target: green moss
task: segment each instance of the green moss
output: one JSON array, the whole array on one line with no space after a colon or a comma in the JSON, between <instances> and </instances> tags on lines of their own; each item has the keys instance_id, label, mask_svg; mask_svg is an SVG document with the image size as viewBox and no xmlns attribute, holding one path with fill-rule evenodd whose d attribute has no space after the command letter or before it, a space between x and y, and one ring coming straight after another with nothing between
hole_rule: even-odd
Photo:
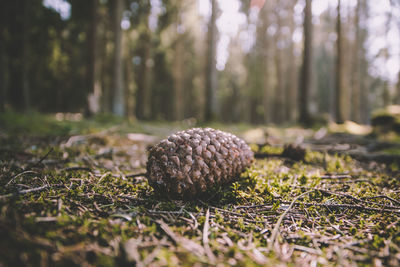
<instances>
[{"instance_id":1,"label":"green moss","mask_svg":"<svg viewBox=\"0 0 400 267\"><path fill-rule=\"evenodd\" d=\"M399 201L399 195L393 190L400 187L400 182L397 177L398 166L393 164L386 168L376 165L370 167L345 155L331 155L313 151L307 151L305 162L288 162L280 158L258 160L231 184L214 189L210 195L202 199L188 202L169 200L156 195L144 179L126 178L126 174L144 171L129 165L136 158L127 152L133 147L122 133L131 127L146 128L146 124L138 126L117 120L111 123L123 123L122 130L116 135L66 148L56 145L48 158L56 163L35 167L35 174L22 176L9 188L4 186L0 188L2 196L17 189L19 183L28 188L35 188L45 184L64 184L62 186L7 199L0 203L0 235L7 237L0 240L0 249L16 259L24 252L24 259L38 266L44 259L57 258L56 264L61 265L85 264L111 266L128 264L123 245L130 239L138 240L138 253L143 261L156 249L152 264L167 266L191 266L195 263L210 264L207 255L197 256L184 245L196 243L200 252L204 246L203 237L206 209L210 210L209 225L209 246L217 258L217 263L243 266L262 265L255 262L256 253L261 253L267 260L267 264L276 265L282 264L280 253L266 252L272 232L280 216L287 212L280 225L276 245L279 249L292 249L294 244L316 250L314 238L330 241L317 244L323 252L319 257L329 266L339 264L333 247L343 247L350 242L358 242L356 246L371 253L363 263L369 262L388 245L392 254L400 244L399 214L385 212L365 211L353 208L334 208L336 204L361 205L377 208L398 205L392 201L383 197L367 198L385 195ZM14 175L26 169L26 160L21 160L14 153L0 154L2 186ZM0 138L1 144L14 145L22 152L26 146L32 158L39 158L51 148L46 141L37 144L32 140L14 136L14 140L4 141ZM119 146L120 153L112 153L110 157L98 157L99 150L111 146ZM304 252L296 250L283 263L294 267ZM289 212L287 208L294 198L313 188L320 188L333 194L314 190L298 200ZM113 118L97 118L89 123L89 128L98 124L100 128ZM281 153L281 147L261 146L262 153ZM89 166L90 170L70 171L65 167ZM328 175L349 174L352 178L335 179ZM150 125L159 132L165 131L163 123ZM343 193L369 202L359 202L338 193ZM333 238L337 234L344 234L347 238ZM363 264L356 256L355 264ZM79 132L79 127L68 130ZM175 123L173 127L185 127ZM165 229L165 224L173 235Z\"/></svg>"}]
</instances>

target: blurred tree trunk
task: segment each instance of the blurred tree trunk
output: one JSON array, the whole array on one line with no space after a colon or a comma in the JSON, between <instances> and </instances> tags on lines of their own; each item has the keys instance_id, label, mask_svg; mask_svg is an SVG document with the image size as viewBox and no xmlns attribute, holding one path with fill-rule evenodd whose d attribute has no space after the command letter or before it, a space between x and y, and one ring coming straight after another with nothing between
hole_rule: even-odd
<instances>
[{"instance_id":1,"label":"blurred tree trunk","mask_svg":"<svg viewBox=\"0 0 400 267\"><path fill-rule=\"evenodd\" d=\"M206 63L205 91L206 95L205 108L205 120L210 121L216 119L217 115L217 99L216 95L217 85L216 57L217 33L216 21L217 17L218 9L216 0L211 0L212 10L210 19L208 27L207 46Z\"/></svg>"},{"instance_id":2,"label":"blurred tree trunk","mask_svg":"<svg viewBox=\"0 0 400 267\"><path fill-rule=\"evenodd\" d=\"M383 86L382 99L383 107L389 106L391 102L391 98L389 88L389 84L388 80L386 80L383 82Z\"/></svg>"},{"instance_id":3,"label":"blurred tree trunk","mask_svg":"<svg viewBox=\"0 0 400 267\"><path fill-rule=\"evenodd\" d=\"M284 114L285 116L285 91L283 71L283 61L282 63L283 52L282 48L277 45L277 49L276 49L274 57L274 60L276 72L276 79L277 79L275 92L276 92L274 104L274 122L279 124L285 121ZM277 38L276 43L277 44L281 42L280 37L281 25L278 25L278 31L276 34Z\"/></svg>"},{"instance_id":4,"label":"blurred tree trunk","mask_svg":"<svg viewBox=\"0 0 400 267\"><path fill-rule=\"evenodd\" d=\"M174 120L181 121L184 117L184 94L185 72L184 64L185 58L185 50L184 43L185 33L179 32L179 29L182 25L182 18L181 20L183 9L181 0L175 2L178 10L176 13L176 37L174 45L173 73L174 81Z\"/></svg>"},{"instance_id":5,"label":"blurred tree trunk","mask_svg":"<svg viewBox=\"0 0 400 267\"><path fill-rule=\"evenodd\" d=\"M286 112L285 116L287 120L292 121L296 118L297 101L297 78L296 80L297 74L296 68L297 66L296 61L296 57L294 53L294 43L292 39L293 34L295 29L294 13L293 9L297 2L298 1L293 1L292 5L289 6L291 14L288 17L289 21L290 37L288 50L286 54L287 70L286 88L285 92L287 97L286 102Z\"/></svg>"},{"instance_id":6,"label":"blurred tree trunk","mask_svg":"<svg viewBox=\"0 0 400 267\"><path fill-rule=\"evenodd\" d=\"M129 35L128 35L126 39L125 38L126 44L124 45L128 48L124 51L126 52L124 63L124 73L126 89L126 114L132 119L136 118L136 114L135 110L136 104L136 100L135 94L136 86L134 66L132 61L133 55L133 49L129 49L129 47L132 47L133 41Z\"/></svg>"},{"instance_id":7,"label":"blurred tree trunk","mask_svg":"<svg viewBox=\"0 0 400 267\"><path fill-rule=\"evenodd\" d=\"M113 75L113 94L114 92L113 101L113 113L119 116L125 116L125 97L123 79L123 73L122 50L122 33L121 24L124 0L115 0L114 13L114 52Z\"/></svg>"},{"instance_id":8,"label":"blurred tree trunk","mask_svg":"<svg viewBox=\"0 0 400 267\"><path fill-rule=\"evenodd\" d=\"M344 96L345 98L344 77L344 68L343 64L344 62L343 39L342 33L341 10L341 0L338 0L337 11L337 40L336 47L337 45L336 66L336 79L335 102L335 119L337 123L343 123L345 119L345 106L344 108L345 103Z\"/></svg>"},{"instance_id":9,"label":"blurred tree trunk","mask_svg":"<svg viewBox=\"0 0 400 267\"><path fill-rule=\"evenodd\" d=\"M21 111L26 109L29 98L27 94L29 89L27 63L28 65L27 50L28 46L27 39L28 39L27 16L28 14L26 5L30 2L26 0L15 0L17 1L8 2L8 12L10 12L9 19L9 31L10 41L7 52L11 60L9 60L9 88L13 88L8 92L11 106L15 109Z\"/></svg>"},{"instance_id":10,"label":"blurred tree trunk","mask_svg":"<svg viewBox=\"0 0 400 267\"><path fill-rule=\"evenodd\" d=\"M312 4L311 0L306 0L306 3L304 11L304 45L302 69L301 73L299 93L299 122L305 124L309 124L311 121L309 109L309 101L311 88L312 78L312 8Z\"/></svg>"},{"instance_id":11,"label":"blurred tree trunk","mask_svg":"<svg viewBox=\"0 0 400 267\"><path fill-rule=\"evenodd\" d=\"M101 111L107 113L112 112L112 94L113 90L112 86L113 80L113 52L111 48L113 47L113 30L114 2L105 4L100 1L100 4L98 8L98 43L99 55L97 60L99 67L99 80L101 91L101 96L100 100L101 104Z\"/></svg>"},{"instance_id":12,"label":"blurred tree trunk","mask_svg":"<svg viewBox=\"0 0 400 267\"><path fill-rule=\"evenodd\" d=\"M351 113L351 119L356 122L361 122L360 111L361 113L360 106L360 90L361 92L360 83L361 76L360 69L360 59L362 51L362 44L361 35L360 22L361 4L361 0L358 0L357 3L355 13L355 39L354 50L353 57L354 55L353 65L352 78Z\"/></svg>"},{"instance_id":13,"label":"blurred tree trunk","mask_svg":"<svg viewBox=\"0 0 400 267\"><path fill-rule=\"evenodd\" d=\"M23 28L22 47L23 45L22 52L22 76L23 96L24 110L29 110L30 108L30 92L29 69L30 62L29 55L29 15L30 17L29 8L29 0L25 0L23 4Z\"/></svg>"},{"instance_id":14,"label":"blurred tree trunk","mask_svg":"<svg viewBox=\"0 0 400 267\"><path fill-rule=\"evenodd\" d=\"M395 104L400 105L400 68L399 68L397 76L396 88L395 97ZM390 4L392 9L397 9L397 12L400 12L400 2L397 0L390 0ZM400 33L400 17L396 17L396 21L398 33ZM399 58L398 58L400 61L400 54L399 52Z\"/></svg>"},{"instance_id":15,"label":"blurred tree trunk","mask_svg":"<svg viewBox=\"0 0 400 267\"><path fill-rule=\"evenodd\" d=\"M399 68L397 81L396 88L396 104L399 105L400 105L400 68ZM398 31L400 34L400 18L396 18L398 19L397 24ZM397 7L400 11L400 2L399 5ZM400 63L400 52L399 54L399 58L398 59Z\"/></svg>"},{"instance_id":16,"label":"blurred tree trunk","mask_svg":"<svg viewBox=\"0 0 400 267\"><path fill-rule=\"evenodd\" d=\"M274 43L275 48L273 61L274 60L276 75L275 97L273 102L274 110L273 114L274 116L273 121L278 124L285 121L285 113L286 107L285 102L285 83L283 74L284 68L283 55L284 45L284 40L282 32L283 23L281 13L280 15L281 10L284 10L284 6L282 4L280 5L277 4L275 7L276 21L276 27L277 29L275 34Z\"/></svg>"},{"instance_id":17,"label":"blurred tree trunk","mask_svg":"<svg viewBox=\"0 0 400 267\"><path fill-rule=\"evenodd\" d=\"M397 95L396 100L396 104L399 105L400 105L400 71L399 69L398 76L396 86L396 93Z\"/></svg>"},{"instance_id":18,"label":"blurred tree trunk","mask_svg":"<svg viewBox=\"0 0 400 267\"><path fill-rule=\"evenodd\" d=\"M386 13L387 15L384 34L386 43L386 47L381 50L383 54L384 62L384 66L387 66L388 61L390 56L389 47L389 31L391 26L392 18L393 16L392 11ZM385 67L386 73L386 77L383 83L383 89L382 96L383 106L385 107L391 104L392 101L390 92L389 87L389 71Z\"/></svg>"},{"instance_id":19,"label":"blurred tree trunk","mask_svg":"<svg viewBox=\"0 0 400 267\"><path fill-rule=\"evenodd\" d=\"M260 44L257 44L257 48L260 52L259 51L260 61L260 67L262 78L262 82L263 92L262 90L263 97L264 121L265 123L269 123L272 119L271 101L270 82L269 63L268 65L269 59L269 40L268 36L267 31L269 24L269 2L265 2L264 6L260 11L260 20L258 24L257 33L257 40Z\"/></svg>"},{"instance_id":20,"label":"blurred tree trunk","mask_svg":"<svg viewBox=\"0 0 400 267\"><path fill-rule=\"evenodd\" d=\"M184 54L185 50L184 45L183 35L179 35L175 43L174 52L174 78L175 82L174 91L174 120L182 120L184 117L184 105L183 107L184 101Z\"/></svg>"},{"instance_id":21,"label":"blurred tree trunk","mask_svg":"<svg viewBox=\"0 0 400 267\"><path fill-rule=\"evenodd\" d=\"M149 118L148 101L149 103L149 80L150 68L148 63L150 59L151 55L151 38L147 23L146 22L145 28L141 34L139 39L138 50L138 54L141 60L138 72L137 85L136 110L136 117L141 120Z\"/></svg>"},{"instance_id":22,"label":"blurred tree trunk","mask_svg":"<svg viewBox=\"0 0 400 267\"><path fill-rule=\"evenodd\" d=\"M363 26L359 33L360 35L360 41L359 45L360 49L359 53L359 64L360 78L359 82L360 90L360 121L366 125L369 121L369 89L368 91L369 86L369 82L368 65L369 63L366 57L367 52L365 47L365 43L368 36L368 28L365 21L368 21L368 2L365 0L359 0L360 7L359 19L360 19L359 23L359 27Z\"/></svg>"},{"instance_id":23,"label":"blurred tree trunk","mask_svg":"<svg viewBox=\"0 0 400 267\"><path fill-rule=\"evenodd\" d=\"M6 27L7 29L6 22L6 6L5 1L1 1L0 4L0 59L0 112L5 112L6 96L7 87L6 84L6 71L7 73L6 58L7 55L6 50Z\"/></svg>"},{"instance_id":24,"label":"blurred tree trunk","mask_svg":"<svg viewBox=\"0 0 400 267\"><path fill-rule=\"evenodd\" d=\"M100 108L100 104L101 90L99 80L99 66L97 60L97 56L98 46L97 42L98 34L98 0L90 0L90 23L88 31L88 45L89 53L87 69L88 92L87 97L87 104L86 111L87 115L91 115L99 112Z\"/></svg>"}]
</instances>

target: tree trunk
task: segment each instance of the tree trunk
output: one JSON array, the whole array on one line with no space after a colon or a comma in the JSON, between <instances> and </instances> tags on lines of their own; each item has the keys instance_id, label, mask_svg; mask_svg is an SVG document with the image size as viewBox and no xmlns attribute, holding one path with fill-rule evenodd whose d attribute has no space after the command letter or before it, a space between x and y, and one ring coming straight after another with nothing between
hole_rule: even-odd
<instances>
[{"instance_id":1,"label":"tree trunk","mask_svg":"<svg viewBox=\"0 0 400 267\"><path fill-rule=\"evenodd\" d=\"M4 112L5 110L6 96L6 74L7 70L6 63L6 55L7 57L6 48L6 32L5 34L6 28L6 6L4 1L0 2L0 39L3 41L0 41L0 112Z\"/></svg>"},{"instance_id":2,"label":"tree trunk","mask_svg":"<svg viewBox=\"0 0 400 267\"><path fill-rule=\"evenodd\" d=\"M299 98L299 122L305 124L309 124L311 119L310 117L309 106L311 86L312 80L312 8L312 4L311 0L306 0L306 3L304 11L304 44L303 59L301 77L300 81Z\"/></svg>"},{"instance_id":3,"label":"tree trunk","mask_svg":"<svg viewBox=\"0 0 400 267\"><path fill-rule=\"evenodd\" d=\"M149 116L148 104L149 100L149 77L150 71L148 61L151 55L151 39L148 27L146 27L144 31L140 36L139 45L139 49L138 53L141 59L137 78L137 86L136 109L136 114L137 118L142 120L148 118Z\"/></svg>"},{"instance_id":4,"label":"tree trunk","mask_svg":"<svg viewBox=\"0 0 400 267\"><path fill-rule=\"evenodd\" d=\"M98 14L99 18L105 18L98 20L98 54L97 63L99 67L99 87L101 91L100 103L101 109L100 111L106 113L111 113L112 97L112 75L109 74L113 71L112 61L113 52L108 50L109 45L112 41L110 32L114 29L112 26L110 27L108 22L112 22L113 12L112 8L108 8L109 4L106 6L100 5L98 9Z\"/></svg>"},{"instance_id":5,"label":"tree trunk","mask_svg":"<svg viewBox=\"0 0 400 267\"><path fill-rule=\"evenodd\" d=\"M383 82L382 99L383 107L390 105L391 99L389 88L389 84L388 80L386 80Z\"/></svg>"},{"instance_id":6,"label":"tree trunk","mask_svg":"<svg viewBox=\"0 0 400 267\"><path fill-rule=\"evenodd\" d=\"M336 79L335 102L335 119L337 123L343 123L345 119L345 109L344 105L345 103L344 99L345 95L344 86L344 67L343 69L344 58L342 29L341 14L341 0L338 0L337 13L337 41L336 70Z\"/></svg>"},{"instance_id":7,"label":"tree trunk","mask_svg":"<svg viewBox=\"0 0 400 267\"><path fill-rule=\"evenodd\" d=\"M399 69L398 73L397 77L398 75L396 86L396 104L399 105L400 105L400 69ZM400 18L398 18L397 25L398 32L400 33ZM399 54L399 58L398 59L400 63L400 52ZM400 4L398 7L400 11Z\"/></svg>"},{"instance_id":8,"label":"tree trunk","mask_svg":"<svg viewBox=\"0 0 400 267\"><path fill-rule=\"evenodd\" d=\"M284 114L285 116L285 90L283 72L283 64L282 59L283 53L282 48L277 47L274 58L275 65L276 71L276 80L277 78L276 86L276 90L274 110L274 122L279 124L285 121ZM276 35L277 37L276 43L280 42L279 41L280 35L281 28L280 30L281 25L278 25L278 31Z\"/></svg>"},{"instance_id":9,"label":"tree trunk","mask_svg":"<svg viewBox=\"0 0 400 267\"><path fill-rule=\"evenodd\" d=\"M285 62L287 62L287 73L286 78L287 76L286 87L286 116L287 120L292 121L296 118L297 102L297 81L296 83L297 70L296 57L294 53L294 42L290 39L288 50L286 54L286 58ZM290 37L292 37L295 29L294 15L292 14L288 17L289 21ZM296 3L294 1L293 6L290 7L292 11Z\"/></svg>"},{"instance_id":10,"label":"tree trunk","mask_svg":"<svg viewBox=\"0 0 400 267\"><path fill-rule=\"evenodd\" d=\"M23 19L22 42L22 69L22 80L23 100L24 110L26 111L30 109L30 92L29 69L29 63L30 65L29 53L29 1L25 0L23 6L23 16L22 21Z\"/></svg>"},{"instance_id":11,"label":"tree trunk","mask_svg":"<svg viewBox=\"0 0 400 267\"><path fill-rule=\"evenodd\" d=\"M9 2L9 23L8 27L10 39L10 43L8 45L8 49L7 53L10 59L9 62L9 88L13 88L8 92L11 106L16 110L22 111L27 108L29 97L27 94L29 92L28 73L28 58L27 60L28 55L27 51L28 45L27 41L28 37L27 18L24 14L28 15L26 6L30 2L25 0L17 0L15 1Z\"/></svg>"},{"instance_id":12,"label":"tree trunk","mask_svg":"<svg viewBox=\"0 0 400 267\"><path fill-rule=\"evenodd\" d=\"M218 9L216 0L211 0L212 8L211 18L209 22L208 31L206 63L206 68L205 87L206 96L205 107L205 120L210 121L216 119L217 115L217 100L216 95L217 83L216 60L217 29L216 24L217 15Z\"/></svg>"},{"instance_id":13,"label":"tree trunk","mask_svg":"<svg viewBox=\"0 0 400 267\"><path fill-rule=\"evenodd\" d=\"M396 100L396 104L399 105L400 105L400 71L399 69L398 76L396 86L396 93L397 95Z\"/></svg>"},{"instance_id":14,"label":"tree trunk","mask_svg":"<svg viewBox=\"0 0 400 267\"><path fill-rule=\"evenodd\" d=\"M113 114L120 116L125 116L125 97L123 81L123 69L122 58L122 33L121 24L123 8L123 0L115 0L114 13L114 53L113 76L113 88L114 92L113 103Z\"/></svg>"},{"instance_id":15,"label":"tree trunk","mask_svg":"<svg viewBox=\"0 0 400 267\"><path fill-rule=\"evenodd\" d=\"M177 39L175 44L174 61L174 78L175 82L174 91L174 120L182 120L184 117L184 60L184 45L183 41L184 35L179 35Z\"/></svg>"},{"instance_id":16,"label":"tree trunk","mask_svg":"<svg viewBox=\"0 0 400 267\"><path fill-rule=\"evenodd\" d=\"M99 80L99 66L97 60L97 43L98 13L98 0L91 0L90 21L90 26L88 32L88 45L89 53L87 69L88 92L87 95L87 104L86 111L87 115L91 115L100 112L100 102L101 92Z\"/></svg>"},{"instance_id":17,"label":"tree trunk","mask_svg":"<svg viewBox=\"0 0 400 267\"><path fill-rule=\"evenodd\" d=\"M364 44L365 44L368 34L367 25L359 24L364 26L360 32L360 41L359 45L360 49L359 60L359 65L360 77L359 81L360 91L360 112L359 110L360 116L360 121L366 125L369 121L369 95L368 66L369 63L366 57L367 52ZM360 21L368 21L368 5L367 1L360 0L359 5L360 3L360 11L359 15L360 17Z\"/></svg>"},{"instance_id":18,"label":"tree trunk","mask_svg":"<svg viewBox=\"0 0 400 267\"><path fill-rule=\"evenodd\" d=\"M357 1L355 16L355 26L356 30L355 35L354 53L353 54L354 58L353 63L352 84L352 93L351 97L352 101L351 110L351 117L353 121L357 122L361 122L360 111L360 80L361 76L360 69L360 56L362 51L362 47L360 24L361 0Z\"/></svg>"},{"instance_id":19,"label":"tree trunk","mask_svg":"<svg viewBox=\"0 0 400 267\"><path fill-rule=\"evenodd\" d=\"M272 118L271 97L270 85L270 81L269 54L269 47L270 47L267 31L269 23L269 7L268 3L265 3L264 8L260 10L261 14L260 15L260 19L262 20L261 24L257 33L258 38L260 38L260 46L258 49L262 51L260 52L261 62L260 67L262 68L262 72L263 81L262 79L263 89L263 100L264 118L264 122L267 123L271 122Z\"/></svg>"}]
</instances>

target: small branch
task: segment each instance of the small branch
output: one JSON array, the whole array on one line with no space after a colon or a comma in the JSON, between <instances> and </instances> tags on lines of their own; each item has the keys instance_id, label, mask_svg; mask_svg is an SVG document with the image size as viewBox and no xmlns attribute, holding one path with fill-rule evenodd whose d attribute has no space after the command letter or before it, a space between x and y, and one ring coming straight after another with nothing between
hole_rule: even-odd
<instances>
[{"instance_id":1,"label":"small branch","mask_svg":"<svg viewBox=\"0 0 400 267\"><path fill-rule=\"evenodd\" d=\"M54 149L52 146L47 153L36 163L35 163L31 166L27 169L30 169L37 166L43 162L49 155Z\"/></svg>"},{"instance_id":2,"label":"small branch","mask_svg":"<svg viewBox=\"0 0 400 267\"><path fill-rule=\"evenodd\" d=\"M254 157L258 159L262 159L266 158L275 157L282 158L282 154L274 153L275 154L271 153L256 153L255 152Z\"/></svg>"},{"instance_id":3,"label":"small branch","mask_svg":"<svg viewBox=\"0 0 400 267\"><path fill-rule=\"evenodd\" d=\"M379 208L367 207L362 205L354 204L332 204L314 203L302 203L302 205L309 207L311 206L324 207L331 209L342 209L346 208L351 209L355 209L359 211L365 211L384 212L396 214L400 214L400 210L391 209L387 208ZM287 204L286 202L282 202L283 204Z\"/></svg>"},{"instance_id":4,"label":"small branch","mask_svg":"<svg viewBox=\"0 0 400 267\"><path fill-rule=\"evenodd\" d=\"M29 174L38 174L37 172L29 170L25 170L27 171L24 171L15 175L9 180L5 186L8 187L14 180L23 175L31 173Z\"/></svg>"},{"instance_id":5,"label":"small branch","mask_svg":"<svg viewBox=\"0 0 400 267\"><path fill-rule=\"evenodd\" d=\"M207 256L210 261L210 263L214 264L216 260L216 258L214 254L213 254L209 245L209 241L208 237L209 233L209 218L210 214L209 209L207 209L206 214L206 218L204 224L203 231L203 235L202 239L205 252Z\"/></svg>"},{"instance_id":6,"label":"small branch","mask_svg":"<svg viewBox=\"0 0 400 267\"><path fill-rule=\"evenodd\" d=\"M289 206L286 210L279 218L272 232L270 241L267 248L268 251L271 251L276 239L279 229L280 225L287 214L292 208L297 200L302 197L312 192L313 192L313 190L309 190L311 191L308 191L299 195L300 196L295 197Z\"/></svg>"},{"instance_id":7,"label":"small branch","mask_svg":"<svg viewBox=\"0 0 400 267\"><path fill-rule=\"evenodd\" d=\"M132 174L126 175L126 178L130 178L141 177L147 177L147 173L140 173L136 174Z\"/></svg>"},{"instance_id":8,"label":"small branch","mask_svg":"<svg viewBox=\"0 0 400 267\"><path fill-rule=\"evenodd\" d=\"M61 171L86 171L90 172L91 170L91 168L82 166L72 166L74 167L69 167L61 169Z\"/></svg>"},{"instance_id":9,"label":"small branch","mask_svg":"<svg viewBox=\"0 0 400 267\"><path fill-rule=\"evenodd\" d=\"M399 209L400 211L400 207L396 206L391 206L379 203L372 202L361 199L358 198L351 195L339 192L334 192L327 190L318 188L314 188L299 186L291 186L295 188L299 188L307 190L312 190L319 191L322 193L332 195L340 196L348 198L353 200L359 202L371 205L377 205L387 209ZM389 197L386 198L390 198L389 199L395 202L399 202ZM385 196L376 196L379 197L387 197ZM367 197L370 198L377 198L375 197Z\"/></svg>"},{"instance_id":10,"label":"small branch","mask_svg":"<svg viewBox=\"0 0 400 267\"><path fill-rule=\"evenodd\" d=\"M368 197L363 197L366 199L370 199L381 198L385 198L395 203L400 205L400 201L397 200L385 195L380 195L376 196Z\"/></svg>"},{"instance_id":11,"label":"small branch","mask_svg":"<svg viewBox=\"0 0 400 267\"><path fill-rule=\"evenodd\" d=\"M323 179L350 179L353 177L349 175L321 175L320 178Z\"/></svg>"},{"instance_id":12,"label":"small branch","mask_svg":"<svg viewBox=\"0 0 400 267\"><path fill-rule=\"evenodd\" d=\"M375 185L371 180L365 179L354 179L356 180L340 181L331 181L330 184L339 184L354 183L364 182L367 183L374 185Z\"/></svg>"},{"instance_id":13,"label":"small branch","mask_svg":"<svg viewBox=\"0 0 400 267\"><path fill-rule=\"evenodd\" d=\"M37 162L30 165L22 172L15 175L7 182L5 186L8 187L15 179L24 174L29 173L36 173L34 172L29 171L36 166L37 166L43 162L54 149L53 147L51 148L50 148L48 152Z\"/></svg>"},{"instance_id":14,"label":"small branch","mask_svg":"<svg viewBox=\"0 0 400 267\"><path fill-rule=\"evenodd\" d=\"M42 191L48 188L58 187L62 187L64 185L62 184L55 184L53 185L45 185L40 187L23 190L18 191L14 193L10 193L5 195L0 195L0 200L2 200L6 199L10 197L26 194L36 192Z\"/></svg>"},{"instance_id":15,"label":"small branch","mask_svg":"<svg viewBox=\"0 0 400 267\"><path fill-rule=\"evenodd\" d=\"M179 235L173 232L171 228L164 222L164 221L160 220L155 221L158 223L163 231L177 244L181 246L186 250L190 252L199 257L202 257L205 253L204 248L199 244L185 237Z\"/></svg>"}]
</instances>

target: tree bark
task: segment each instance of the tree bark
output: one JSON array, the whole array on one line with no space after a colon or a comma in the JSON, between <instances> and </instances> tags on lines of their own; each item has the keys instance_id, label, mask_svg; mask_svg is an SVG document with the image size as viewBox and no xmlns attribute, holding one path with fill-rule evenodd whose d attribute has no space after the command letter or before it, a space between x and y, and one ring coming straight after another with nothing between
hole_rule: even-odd
<instances>
[{"instance_id":1,"label":"tree bark","mask_svg":"<svg viewBox=\"0 0 400 267\"><path fill-rule=\"evenodd\" d=\"M309 124L311 119L310 116L309 107L310 95L312 79L312 5L312 0L306 0L306 5L304 11L304 44L303 59L299 93L299 122L305 124Z\"/></svg>"},{"instance_id":2,"label":"tree bark","mask_svg":"<svg viewBox=\"0 0 400 267\"><path fill-rule=\"evenodd\" d=\"M115 0L114 19L114 49L113 84L114 95L113 100L113 114L120 116L125 116L125 93L123 81L123 77L122 50L122 33L121 24L123 8L123 0Z\"/></svg>"},{"instance_id":3,"label":"tree bark","mask_svg":"<svg viewBox=\"0 0 400 267\"><path fill-rule=\"evenodd\" d=\"M207 52L206 57L206 68L205 87L206 96L205 107L205 120L210 121L216 119L217 115L217 100L216 96L217 82L216 59L217 30L216 23L218 9L216 0L211 0L212 10L210 19L208 27Z\"/></svg>"},{"instance_id":4,"label":"tree bark","mask_svg":"<svg viewBox=\"0 0 400 267\"><path fill-rule=\"evenodd\" d=\"M335 119L337 123L343 123L345 119L344 96L345 91L344 90L344 70L343 65L344 59L342 33L341 10L341 0L338 0L337 11L337 40L336 47L337 45L336 66L336 79L335 102Z\"/></svg>"}]
</instances>

